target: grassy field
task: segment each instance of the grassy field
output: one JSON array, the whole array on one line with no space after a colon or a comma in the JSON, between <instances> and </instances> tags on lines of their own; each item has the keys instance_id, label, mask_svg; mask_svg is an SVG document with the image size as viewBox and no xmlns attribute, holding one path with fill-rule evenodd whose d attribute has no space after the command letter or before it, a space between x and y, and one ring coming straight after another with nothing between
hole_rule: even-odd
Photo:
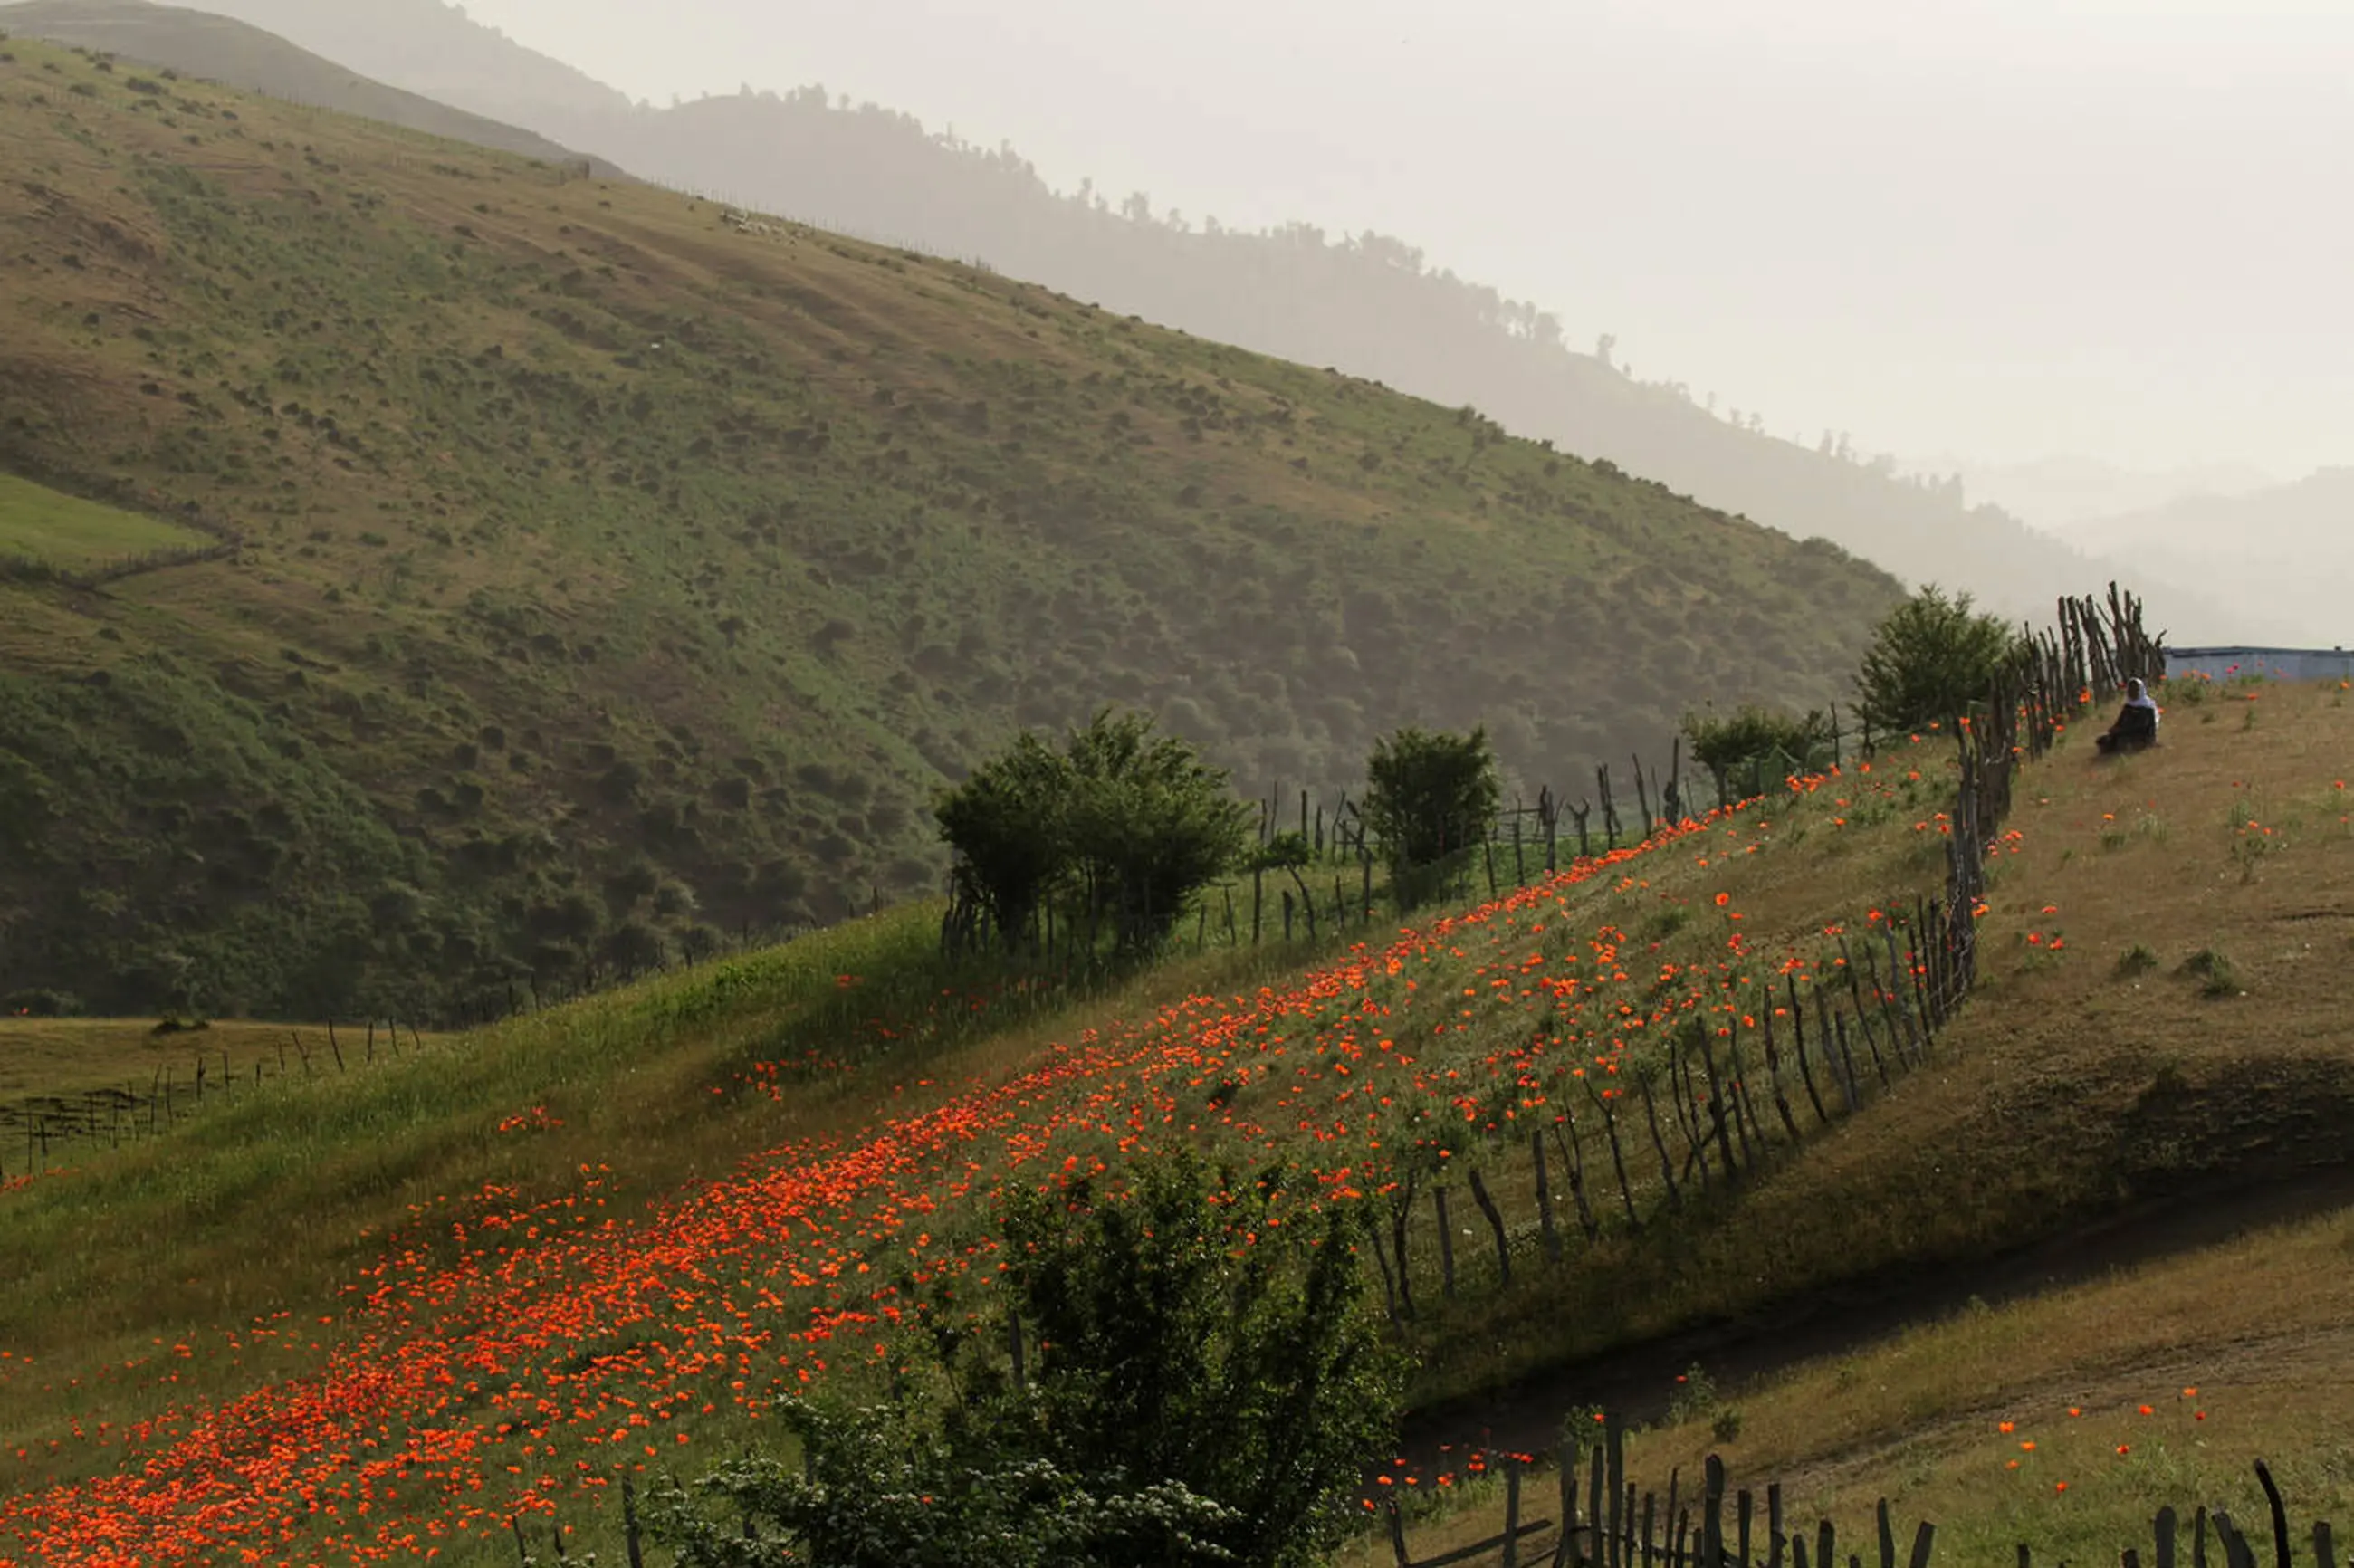
<instances>
[{"instance_id":1,"label":"grassy field","mask_svg":"<svg viewBox=\"0 0 2354 1568\"><path fill-rule=\"evenodd\" d=\"M943 973L921 907L449 1042L375 1073L254 1097L161 1139L9 1192L0 1263L0 1343L16 1351L0 1451L26 1450L8 1527L92 1499L74 1486L128 1461L111 1436L173 1406L241 1411L306 1377L355 1404L334 1429L409 1455L426 1486L390 1517L440 1521L459 1562L498 1561L506 1507L552 1505L594 1546L612 1526L608 1500L563 1478L642 1459L600 1436L647 1414L670 1462L758 1437L764 1392L810 1374L855 1387L900 1268L970 1267L996 1183L1112 1168L1138 1143L1179 1139L1244 1156L1286 1150L1339 1181L1373 1178L1366 1139L1408 1136L1426 1096L1443 1105L1495 1073L1529 1015L1495 980L1540 957L1564 964L1605 932L1627 980L1594 977L1599 1016L1722 943L1728 912L1760 953L1799 957L1877 895L1934 882L1939 747L1934 742L1530 895L1347 950L1305 976L1216 950L1087 992ZM2336 1021L2354 837L2339 777L2351 727L2343 691L2257 687L2173 693L2165 748L2121 765L2096 764L2076 738L2031 772L1994 876L1983 985L1925 1071L1724 1202L1637 1237L1613 1235L1502 1292L1479 1284L1416 1327L1420 1397L1436 1401L1585 1356L1637 1357L1663 1333L1746 1319L2088 1225L2124 1204L2287 1178L2354 1153L2354 1065ZM2144 1360L2137 1326L2097 1358L2098 1294L2044 1321L2027 1302L1897 1343L1908 1361L1841 1404L1800 1375L1794 1394L1727 1387L1744 1419L1733 1457L1744 1477L1785 1470L1829 1505L1907 1476L1903 1504L1956 1531L1987 1509L1985 1419L2055 1423L2051 1453L2080 1467L2099 1442L2144 1446L2114 1406L2136 1389L2200 1386L2234 1437L2333 1471L2308 1401L2269 1399L2268 1380L2194 1339ZM2210 1310L2218 1347L2297 1290L2319 1355L2336 1296L2308 1272L2344 1247L2327 1224L2166 1283L2148 1274L2150 1344ZM1351 1062L1400 1105L1339 1124L1308 1107ZM361 1494L356 1475L322 1459L304 1482L346 1510L302 1537L341 1552ZM458 1399L433 1380L478 1361L500 1380ZM1374 1053L1354 1022L1373 1015L1417 1059ZM1678 1464L1688 1433L1644 1436L1644 1463ZM1983 1513L1985 1541L2060 1516ZM474 1434L431 1457L415 1449L425 1430ZM2222 1486L2236 1446L2184 1483ZM518 1471L473 1503L470 1478Z\"/></svg>"},{"instance_id":2,"label":"grassy field","mask_svg":"<svg viewBox=\"0 0 2354 1568\"><path fill-rule=\"evenodd\" d=\"M215 541L184 526L71 496L0 471L0 557L11 555L59 568L86 568L168 549L206 547Z\"/></svg>"},{"instance_id":3,"label":"grassy field","mask_svg":"<svg viewBox=\"0 0 2354 1568\"><path fill-rule=\"evenodd\" d=\"M0 454L29 471L87 478L140 510L233 521L239 556L139 576L83 599L60 588L0 587L0 906L45 910L0 949L0 993L49 985L101 1012L465 1015L534 980L555 986L937 890L945 862L927 816L933 794L1023 726L1061 726L1114 703L1145 707L1236 773L1239 790L1353 784L1373 738L1403 723L1486 726L1522 780L1586 779L1598 758L1663 751L1689 692L1817 705L1836 696L1897 583L1840 550L1755 527L1457 410L1158 329L990 273L744 216L669 192L269 101L18 38L0 66L0 135L24 173L0 192L0 220L27 238L0 261Z\"/></svg>"}]
</instances>

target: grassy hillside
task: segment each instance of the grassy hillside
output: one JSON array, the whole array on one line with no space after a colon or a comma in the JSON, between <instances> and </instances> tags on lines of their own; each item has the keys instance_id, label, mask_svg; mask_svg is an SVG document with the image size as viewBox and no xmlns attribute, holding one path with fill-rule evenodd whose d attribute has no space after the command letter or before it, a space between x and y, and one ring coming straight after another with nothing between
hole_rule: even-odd
<instances>
[{"instance_id":1,"label":"grassy hillside","mask_svg":"<svg viewBox=\"0 0 2354 1568\"><path fill-rule=\"evenodd\" d=\"M226 16L142 0L23 0L0 7L0 28L47 40L120 55L124 58L249 90L554 163L584 161L580 155L541 135L371 79L261 29ZM604 175L620 172L610 164L587 159Z\"/></svg>"},{"instance_id":2,"label":"grassy hillside","mask_svg":"<svg viewBox=\"0 0 2354 1568\"><path fill-rule=\"evenodd\" d=\"M1156 329L980 271L734 216L673 195L226 91L18 39L0 64L0 136L11 149L0 329L0 466L239 537L237 558L127 577L95 593L35 586L0 589L0 993L48 985L101 1007L419 1016L707 948L743 928L821 919L936 885L943 864L925 821L931 792L1023 725L1062 725L1112 702L1145 705L1238 773L1243 787L1352 779L1373 736L1399 723L1488 724L1522 777L1571 779L1635 746L1657 752L1690 698L1832 699L1896 584L1840 551L1733 521L1612 470L1506 437L1485 418Z\"/></svg>"},{"instance_id":3,"label":"grassy hillside","mask_svg":"<svg viewBox=\"0 0 2354 1568\"><path fill-rule=\"evenodd\" d=\"M146 1142L0 1194L0 1338L20 1360L0 1369L0 1451L24 1451L0 1533L49 1531L39 1560L65 1563L119 1527L162 1557L257 1542L345 1556L432 1534L458 1563L498 1561L509 1510L552 1508L579 1531L573 1550L610 1544L615 1470L686 1467L758 1436L768 1393L811 1381L854 1389L914 1274L988 1272L987 1212L998 1188L1117 1171L1135 1148L1173 1142L1302 1160L1331 1192L1378 1180L1384 1146L1484 1104L1542 1108L1575 1066L1639 1062L1638 1024L1677 1015L1685 981L1723 961L1730 931L1763 974L1818 959L1824 931L1936 874L1943 747L1931 741L1515 895L1286 974L1216 948L1087 996L941 971L921 908L447 1043L366 1075L282 1082ZM2347 1163L2354 1065L2336 1021L2354 837L2338 768L2354 719L2343 691L2172 691L2166 747L2120 766L2095 762L2079 736L2028 772L1991 885L1979 987L1925 1071L1723 1197L1632 1235L1614 1226L1502 1291L1478 1278L1416 1324L1424 1398L1600 1351L1638 1360L1661 1334L1717 1323L1775 1340L1795 1321L1833 1322L1860 1292L2082 1229L2133 1203L2178 1202ZM2225 1340L2342 1252L2341 1225L2147 1287L2126 1329L2065 1300L2048 1319L1982 1319L1776 1394L1729 1389L1752 1423L1729 1451L1738 1469L1837 1465L1808 1484L1828 1500L1888 1476L1949 1530L1988 1506L1993 1421L2043 1422L2057 1451L2072 1402L2132 1444L2126 1394L2207 1387L2234 1446L2320 1440L2309 1402L2282 1401ZM2336 1287L2281 1308L2312 1382L2346 1375ZM1578 1389L1498 1411L1549 1430ZM2265 1284L2200 1321L2219 1276ZM1685 1463L1689 1432L1652 1442L1643 1463ZM2147 1481L2205 1485L2204 1459ZM2337 1450L2315 1447L2302 1476L2327 1478ZM299 1206L304 1226L260 1223Z\"/></svg>"},{"instance_id":4,"label":"grassy hillside","mask_svg":"<svg viewBox=\"0 0 2354 1568\"><path fill-rule=\"evenodd\" d=\"M12 475L0 474L0 571L13 566L85 570L133 560L164 551L205 548L216 541L179 524L69 495Z\"/></svg>"}]
</instances>

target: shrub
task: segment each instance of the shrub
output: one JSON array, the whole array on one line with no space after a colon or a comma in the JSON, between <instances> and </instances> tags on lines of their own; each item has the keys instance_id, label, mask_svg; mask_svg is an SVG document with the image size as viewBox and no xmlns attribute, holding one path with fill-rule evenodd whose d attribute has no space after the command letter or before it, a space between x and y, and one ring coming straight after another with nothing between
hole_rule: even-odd
<instances>
[{"instance_id":1,"label":"shrub","mask_svg":"<svg viewBox=\"0 0 2354 1568\"><path fill-rule=\"evenodd\" d=\"M1749 789L1755 773L1759 781L1777 781L1794 772L1815 772L1830 762L1835 742L1829 719L1819 709L1801 716L1755 705L1744 705L1731 715L1718 715L1711 708L1685 714L1681 726L1694 759L1709 768L1722 789Z\"/></svg>"},{"instance_id":2,"label":"shrub","mask_svg":"<svg viewBox=\"0 0 2354 1568\"><path fill-rule=\"evenodd\" d=\"M1881 621L1856 679L1861 716L1870 729L1882 734L1900 734L1955 721L1988 696L1999 673L2020 644L2019 636L1999 617L1973 612L1971 596L1965 591L1949 599L1936 585L1928 585L1899 605Z\"/></svg>"},{"instance_id":3,"label":"shrub","mask_svg":"<svg viewBox=\"0 0 2354 1568\"><path fill-rule=\"evenodd\" d=\"M51 988L34 988L14 992L0 1000L0 1015L51 1018L73 1016L81 1011L80 1000L70 992Z\"/></svg>"},{"instance_id":4,"label":"shrub","mask_svg":"<svg viewBox=\"0 0 2354 1568\"><path fill-rule=\"evenodd\" d=\"M1377 741L1367 763L1367 790L1361 810L1371 833L1383 843L1403 903L1421 902L1435 891L1436 882L1426 871L1486 833L1495 816L1500 797L1495 758L1483 727L1460 735L1407 727Z\"/></svg>"},{"instance_id":5,"label":"shrub","mask_svg":"<svg viewBox=\"0 0 2354 1568\"><path fill-rule=\"evenodd\" d=\"M941 797L935 812L942 837L955 853L953 878L958 890L989 914L1009 946L1017 941L1068 862L1066 813L1071 792L1068 763L1032 733L1024 732L1002 754L982 764L963 784Z\"/></svg>"},{"instance_id":6,"label":"shrub","mask_svg":"<svg viewBox=\"0 0 2354 1568\"><path fill-rule=\"evenodd\" d=\"M2232 997L2241 993L2241 983L2235 969L2228 957L2211 948L2200 950L2185 960L2180 972L2200 980L2200 994L2211 1000Z\"/></svg>"},{"instance_id":7,"label":"shrub","mask_svg":"<svg viewBox=\"0 0 2354 1568\"><path fill-rule=\"evenodd\" d=\"M1368 1463L1388 1451L1401 1385L1398 1362L1384 1348L1354 1248L1364 1216L1353 1206L1311 1213L1289 1202L1290 1174L1279 1167L1242 1177L1183 1155L1141 1161L1127 1192L1015 1190L1002 1214L1004 1301L1037 1349L1024 1380L1012 1374L1002 1319L975 1315L947 1283L918 1298L919 1340L886 1404L860 1410L791 1400L785 1417L803 1445L805 1470L755 1458L714 1472L696 1489L726 1499L721 1518L705 1518L675 1493L665 1528L691 1568L744 1562L741 1520L779 1525L811 1562L853 1564L1235 1563L1249 1568L1291 1568L1321 1560L1353 1522L1347 1504Z\"/></svg>"}]
</instances>

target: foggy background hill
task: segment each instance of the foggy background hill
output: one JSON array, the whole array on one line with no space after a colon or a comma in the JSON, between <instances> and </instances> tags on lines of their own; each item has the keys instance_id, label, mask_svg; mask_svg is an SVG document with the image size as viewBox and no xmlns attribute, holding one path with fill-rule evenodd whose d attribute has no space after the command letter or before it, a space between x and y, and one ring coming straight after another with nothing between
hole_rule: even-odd
<instances>
[{"instance_id":1,"label":"foggy background hill","mask_svg":"<svg viewBox=\"0 0 2354 1568\"><path fill-rule=\"evenodd\" d=\"M16 33L165 67L196 77L480 145L557 163L575 163L581 154L542 135L457 107L454 101L387 86L249 23L217 14L154 5L148 0L24 0L0 7L0 24ZM604 160L589 159L596 172L611 175L620 171Z\"/></svg>"},{"instance_id":2,"label":"foggy background hill","mask_svg":"<svg viewBox=\"0 0 2354 1568\"><path fill-rule=\"evenodd\" d=\"M1012 146L981 147L905 114L807 86L779 94L749 88L654 109L431 0L224 0L220 7L401 86L587 147L644 176L849 231L968 258L1115 309L1311 365L1331 365L1443 402L1473 404L1517 432L1545 438L1800 536L1825 535L1909 578L1962 586L2007 613L2041 616L2053 592L2128 570L1988 506L1953 473L1920 474L1837 428L1795 429L1785 388L1819 380L1829 355L1794 354L1751 392L1765 412L1697 386L1707 359L1670 365L1458 275L1405 240L1280 221L1245 230L1080 180L1059 190ZM2130 569L2177 638L2303 640L2312 634L2256 607L2226 605L2197 582L2162 577L2147 556ZM1644 239L1564 175L1564 186L1528 198L1593 208L1592 238L1562 260L1564 304L1592 313L1609 310L1578 283L1600 256ZM1762 251L1753 208L1728 207L1722 270L1793 266L1780 234ZM1659 288L1701 287L1702 258L1685 256ZM648 49L673 48L695 22L683 12ZM1267 185L1288 190L1307 175L1269 164ZM1870 194L1851 205L1917 205L1918 196ZM1938 316L1951 296L1909 301L1923 320ZM2131 427L2144 409L2096 410L2110 425ZM1916 352L1891 327L1892 358ZM600 31L583 18L584 46Z\"/></svg>"},{"instance_id":3,"label":"foggy background hill","mask_svg":"<svg viewBox=\"0 0 2354 1568\"><path fill-rule=\"evenodd\" d=\"M2070 531L2088 546L2149 564L2170 577L2196 577L2218 598L2243 611L2240 624L2285 628L2288 645L2353 646L2349 609L2354 594L2354 467L2335 467L2291 483L2244 493L2185 495L2151 509L2078 523Z\"/></svg>"}]
</instances>

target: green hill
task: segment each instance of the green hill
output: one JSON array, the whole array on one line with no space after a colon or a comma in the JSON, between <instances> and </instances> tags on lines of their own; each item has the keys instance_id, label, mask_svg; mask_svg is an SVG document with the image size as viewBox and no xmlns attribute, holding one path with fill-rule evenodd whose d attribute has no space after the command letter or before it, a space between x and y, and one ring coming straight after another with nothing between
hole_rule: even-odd
<instances>
[{"instance_id":1,"label":"green hill","mask_svg":"<svg viewBox=\"0 0 2354 1568\"><path fill-rule=\"evenodd\" d=\"M583 161L581 155L541 135L371 79L253 26L228 17L143 0L24 0L0 8L0 27L46 40L110 53L218 83L535 158L561 163ZM601 160L589 160L593 172L611 175L620 171Z\"/></svg>"},{"instance_id":2,"label":"green hill","mask_svg":"<svg viewBox=\"0 0 2354 1568\"><path fill-rule=\"evenodd\" d=\"M1840 550L1732 520L1602 465L1510 439L1485 418L1144 325L986 272L733 215L706 203L16 40L0 64L0 467L240 541L234 557L122 577L94 592L54 583L0 588L0 993L52 986L109 1009L444 1013L696 950L746 927L821 920L938 883L929 796L1021 726L1062 725L1110 702L1151 708L1255 788L1354 779L1372 738L1396 724L1489 725L1522 778L1569 779L1636 745L1653 752L1693 698L1834 699L1896 583Z\"/></svg>"}]
</instances>

